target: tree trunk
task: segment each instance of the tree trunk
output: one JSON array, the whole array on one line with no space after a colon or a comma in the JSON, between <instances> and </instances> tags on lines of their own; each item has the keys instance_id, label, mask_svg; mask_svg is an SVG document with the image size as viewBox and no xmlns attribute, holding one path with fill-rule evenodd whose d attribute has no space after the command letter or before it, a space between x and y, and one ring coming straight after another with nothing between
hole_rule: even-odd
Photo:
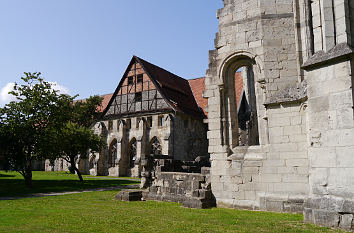
<instances>
[{"instance_id":1,"label":"tree trunk","mask_svg":"<svg viewBox=\"0 0 354 233\"><path fill-rule=\"evenodd\" d=\"M77 174L81 183L82 182L84 181L82 177L81 173L77 167L76 168L75 159L75 155L74 157L70 156L70 160L71 166L75 171Z\"/></svg>"},{"instance_id":2,"label":"tree trunk","mask_svg":"<svg viewBox=\"0 0 354 233\"><path fill-rule=\"evenodd\" d=\"M24 177L25 183L28 188L32 188L32 173L31 160L30 156L31 155L27 156L26 161L24 173Z\"/></svg>"}]
</instances>

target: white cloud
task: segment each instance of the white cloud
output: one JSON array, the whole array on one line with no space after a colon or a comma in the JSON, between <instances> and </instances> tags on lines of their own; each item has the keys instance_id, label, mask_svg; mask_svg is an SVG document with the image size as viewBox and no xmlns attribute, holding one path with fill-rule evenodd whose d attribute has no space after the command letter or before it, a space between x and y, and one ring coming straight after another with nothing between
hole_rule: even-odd
<instances>
[{"instance_id":1,"label":"white cloud","mask_svg":"<svg viewBox=\"0 0 354 233\"><path fill-rule=\"evenodd\" d=\"M59 92L59 94L69 94L69 89L66 87L61 85L56 82L49 82L54 90L60 91Z\"/></svg>"},{"instance_id":2,"label":"white cloud","mask_svg":"<svg viewBox=\"0 0 354 233\"><path fill-rule=\"evenodd\" d=\"M15 83L9 82L11 83L8 83L1 89L0 94L0 106L2 106L10 102L11 101L15 101L16 99L17 98L10 94L8 94L8 93L13 90ZM60 91L59 92L59 94L69 94L69 89L64 86L61 85L56 82L49 82L54 90Z\"/></svg>"},{"instance_id":3,"label":"white cloud","mask_svg":"<svg viewBox=\"0 0 354 233\"><path fill-rule=\"evenodd\" d=\"M12 91L15 84L16 83L9 82L11 83L8 83L1 89L0 94L0 103L1 105L9 103L11 101L17 100L16 99L16 97L8 93L11 91Z\"/></svg>"}]
</instances>

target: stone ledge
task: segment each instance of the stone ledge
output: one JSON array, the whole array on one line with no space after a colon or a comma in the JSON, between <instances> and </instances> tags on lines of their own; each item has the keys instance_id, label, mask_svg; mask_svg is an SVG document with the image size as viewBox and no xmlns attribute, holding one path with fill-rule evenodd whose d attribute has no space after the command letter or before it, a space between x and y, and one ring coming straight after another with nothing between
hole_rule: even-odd
<instances>
[{"instance_id":1,"label":"stone ledge","mask_svg":"<svg viewBox=\"0 0 354 233\"><path fill-rule=\"evenodd\" d=\"M265 193L262 195L258 194L260 205L260 209L270 211L284 212L297 213L303 213L304 208L305 206L305 202L306 196L302 195L296 195L277 193Z\"/></svg>"},{"instance_id":2,"label":"stone ledge","mask_svg":"<svg viewBox=\"0 0 354 233\"><path fill-rule=\"evenodd\" d=\"M347 44L346 43L342 43L337 45L333 48L327 52L321 51L317 52L304 63L301 68L305 70L310 70L320 66L322 66L331 62L333 62L344 59L349 57L349 56L354 54L354 49Z\"/></svg>"},{"instance_id":3,"label":"stone ledge","mask_svg":"<svg viewBox=\"0 0 354 233\"><path fill-rule=\"evenodd\" d=\"M283 13L279 14L261 14L257 16L251 17L244 19L238 20L230 23L222 24L220 25L224 27L234 26L240 24L245 24L252 21L264 20L271 19L277 19L290 18L294 17L294 14L292 13Z\"/></svg>"},{"instance_id":4,"label":"stone ledge","mask_svg":"<svg viewBox=\"0 0 354 233\"><path fill-rule=\"evenodd\" d=\"M286 103L293 103L305 101L307 98L307 83L308 82L304 81L299 84L296 84L296 86L292 86L282 90L277 91L276 94L275 94L271 96L267 96L266 100L264 104L265 105L276 105Z\"/></svg>"},{"instance_id":5,"label":"stone ledge","mask_svg":"<svg viewBox=\"0 0 354 233\"><path fill-rule=\"evenodd\" d=\"M260 160L264 160L266 156L266 154L269 150L268 146L258 145L260 146L239 146L232 149L233 154L232 154L227 158L230 160L254 160L258 161Z\"/></svg>"},{"instance_id":6,"label":"stone ledge","mask_svg":"<svg viewBox=\"0 0 354 233\"><path fill-rule=\"evenodd\" d=\"M184 207L191 208L197 208L202 209L211 208L216 206L215 201L214 199L210 198L201 198L184 195L166 194L159 194L146 191L144 191L143 194L143 200L151 200L160 201L173 202L182 203L183 208ZM211 192L210 190L210 195L212 195Z\"/></svg>"}]
</instances>

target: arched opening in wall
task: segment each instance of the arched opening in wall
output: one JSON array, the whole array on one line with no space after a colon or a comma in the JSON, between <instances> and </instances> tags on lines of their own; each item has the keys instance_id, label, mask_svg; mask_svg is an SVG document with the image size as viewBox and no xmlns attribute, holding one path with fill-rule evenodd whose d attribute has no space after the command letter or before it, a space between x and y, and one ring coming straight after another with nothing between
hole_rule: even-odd
<instances>
[{"instance_id":1,"label":"arched opening in wall","mask_svg":"<svg viewBox=\"0 0 354 233\"><path fill-rule=\"evenodd\" d=\"M109 147L108 160L108 165L109 169L110 167L114 167L116 165L117 153L117 141L115 138L111 143Z\"/></svg>"},{"instance_id":2,"label":"arched opening in wall","mask_svg":"<svg viewBox=\"0 0 354 233\"><path fill-rule=\"evenodd\" d=\"M128 146L128 153L129 163L129 167L132 168L135 166L135 162L137 158L137 142L135 138L133 138L130 142Z\"/></svg>"},{"instance_id":3,"label":"arched opening in wall","mask_svg":"<svg viewBox=\"0 0 354 233\"><path fill-rule=\"evenodd\" d=\"M97 175L107 175L106 159L106 155L105 151L107 150L107 146L104 146L100 152L98 153L97 164ZM97 124L96 122L94 129L96 134L97 134L104 138L105 142L106 141L108 132L108 130L106 126L103 122L98 122Z\"/></svg>"},{"instance_id":4,"label":"arched opening in wall","mask_svg":"<svg viewBox=\"0 0 354 233\"><path fill-rule=\"evenodd\" d=\"M254 77L253 71L251 66L243 66L237 70L234 76L234 80L236 104L237 113L238 129L238 146L244 146L259 145L258 123L257 118L256 96L255 92Z\"/></svg>"},{"instance_id":5,"label":"arched opening in wall","mask_svg":"<svg viewBox=\"0 0 354 233\"><path fill-rule=\"evenodd\" d=\"M221 71L222 72L223 84L219 86L221 99L220 106L221 114L220 119L221 126L222 145L226 145L231 149L238 146L248 146L259 145L258 119L257 108L257 101L254 68L258 69L254 59L244 55L239 55L227 59L224 64Z\"/></svg>"},{"instance_id":6,"label":"arched opening in wall","mask_svg":"<svg viewBox=\"0 0 354 233\"><path fill-rule=\"evenodd\" d=\"M158 138L157 137L153 137L151 141L150 142L150 147L149 147L150 149L149 154L152 155L162 155L162 147L160 142Z\"/></svg>"},{"instance_id":7,"label":"arched opening in wall","mask_svg":"<svg viewBox=\"0 0 354 233\"><path fill-rule=\"evenodd\" d=\"M93 169L95 165L95 156L91 155L90 154L89 161L89 169Z\"/></svg>"}]
</instances>

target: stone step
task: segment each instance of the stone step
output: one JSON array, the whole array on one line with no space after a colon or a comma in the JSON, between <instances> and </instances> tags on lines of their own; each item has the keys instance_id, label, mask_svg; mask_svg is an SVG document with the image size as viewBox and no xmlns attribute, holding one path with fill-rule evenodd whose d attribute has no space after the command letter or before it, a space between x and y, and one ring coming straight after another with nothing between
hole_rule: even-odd
<instances>
[{"instance_id":1,"label":"stone step","mask_svg":"<svg viewBox=\"0 0 354 233\"><path fill-rule=\"evenodd\" d=\"M115 196L115 200L128 201L141 201L142 197L142 190L138 190L124 189L126 190L122 190Z\"/></svg>"}]
</instances>

